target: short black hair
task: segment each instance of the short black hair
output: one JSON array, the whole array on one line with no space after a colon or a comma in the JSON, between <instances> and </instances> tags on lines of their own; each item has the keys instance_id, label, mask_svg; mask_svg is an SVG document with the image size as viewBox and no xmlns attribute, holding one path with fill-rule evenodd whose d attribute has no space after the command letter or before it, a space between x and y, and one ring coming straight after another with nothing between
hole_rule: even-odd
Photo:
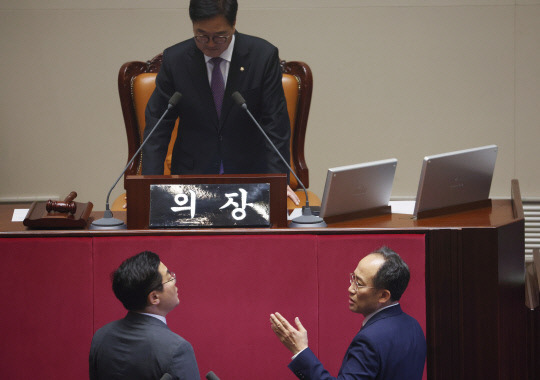
<instances>
[{"instance_id":1,"label":"short black hair","mask_svg":"<svg viewBox=\"0 0 540 380\"><path fill-rule=\"evenodd\" d=\"M385 246L384 246L371 253L382 255L385 261L380 267L373 280L374 287L381 289L387 289L391 294L391 301L399 301L407 287L410 279L410 272L408 266L396 252Z\"/></svg>"},{"instance_id":2,"label":"short black hair","mask_svg":"<svg viewBox=\"0 0 540 380\"><path fill-rule=\"evenodd\" d=\"M190 0L189 13L192 22L195 22L212 18L218 16L224 16L228 22L230 26L234 26L236 22L236 16L238 8L237 0Z\"/></svg>"},{"instance_id":3,"label":"short black hair","mask_svg":"<svg viewBox=\"0 0 540 380\"><path fill-rule=\"evenodd\" d=\"M156 290L163 290L162 277L158 269L160 262L159 256L155 253L149 251L145 251L125 260L111 276L113 291L115 295L122 303L127 310L134 311L142 311L147 305L147 298L151 291Z\"/></svg>"}]
</instances>

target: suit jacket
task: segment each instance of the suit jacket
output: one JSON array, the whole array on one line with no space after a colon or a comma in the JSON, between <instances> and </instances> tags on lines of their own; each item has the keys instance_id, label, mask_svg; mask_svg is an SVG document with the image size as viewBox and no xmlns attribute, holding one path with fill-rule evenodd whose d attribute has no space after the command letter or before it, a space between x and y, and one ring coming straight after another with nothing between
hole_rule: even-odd
<instances>
[{"instance_id":1,"label":"suit jacket","mask_svg":"<svg viewBox=\"0 0 540 380\"><path fill-rule=\"evenodd\" d=\"M191 380L201 380L193 349L190 343L170 330L165 323L153 317L132 312L128 312L127 316L123 319L107 324L96 332L92 340L89 358L89 372L91 380L103 379L110 380L122 379L155 380L160 379L164 373L169 373L174 379Z\"/></svg>"},{"instance_id":2,"label":"suit jacket","mask_svg":"<svg viewBox=\"0 0 540 380\"><path fill-rule=\"evenodd\" d=\"M227 80L221 114L219 120L214 104L203 53L197 48L193 38L172 46L164 51L162 64L156 79L156 88L147 104L145 136L149 133L167 107L169 99L176 90L183 95L178 106L172 109L155 131L143 149L143 174L163 174L163 165L175 120L179 117L178 136L174 145L171 167L172 174L218 174L221 160L226 174L273 173L288 173L288 170L244 110L233 101L231 96L236 90L242 94L250 111L265 130L286 161L290 162L290 124L282 84L282 76L277 48L266 41L256 37L237 33Z\"/></svg>"},{"instance_id":3,"label":"suit jacket","mask_svg":"<svg viewBox=\"0 0 540 380\"><path fill-rule=\"evenodd\" d=\"M422 329L416 320L403 312L398 305L381 311L373 316L357 334L348 348L339 371L337 379L416 380L422 379L426 355L426 342ZM301 352L288 366L300 379L320 380L335 379L324 369L322 364L309 348Z\"/></svg>"}]
</instances>

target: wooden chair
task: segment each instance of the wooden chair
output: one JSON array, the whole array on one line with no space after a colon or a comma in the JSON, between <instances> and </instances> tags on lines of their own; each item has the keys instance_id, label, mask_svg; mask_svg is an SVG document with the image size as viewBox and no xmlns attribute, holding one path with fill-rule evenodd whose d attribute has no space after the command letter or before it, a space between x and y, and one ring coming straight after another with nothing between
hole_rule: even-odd
<instances>
[{"instance_id":1,"label":"wooden chair","mask_svg":"<svg viewBox=\"0 0 540 380\"><path fill-rule=\"evenodd\" d=\"M125 63L120 69L118 77L118 87L128 143L128 162L133 156L142 142L145 125L145 111L146 105L155 87L155 79L162 62L162 53L146 62L134 61ZM311 101L313 80L311 71L307 63L295 61L287 62L282 60L281 65L283 73L282 81L291 125L291 166L306 188L309 186L309 171L305 160L304 149L307 124ZM167 155L164 165L164 175L170 174L171 159L173 146L177 136L178 120L171 136ZM128 168L126 174L131 175L140 174L142 165L142 153L139 154ZM297 194L301 200L301 204L305 204L305 195L294 176L290 174L290 186ZM125 194L121 194L114 202L111 208L114 211L122 210ZM320 205L320 199L313 193L308 190L310 205ZM288 199L288 209L297 207Z\"/></svg>"}]
</instances>

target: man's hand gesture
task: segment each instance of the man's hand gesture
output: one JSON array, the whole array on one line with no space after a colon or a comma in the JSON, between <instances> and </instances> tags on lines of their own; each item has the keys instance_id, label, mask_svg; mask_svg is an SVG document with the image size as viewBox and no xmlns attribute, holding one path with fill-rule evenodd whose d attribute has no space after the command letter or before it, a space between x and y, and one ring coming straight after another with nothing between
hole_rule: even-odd
<instances>
[{"instance_id":1,"label":"man's hand gesture","mask_svg":"<svg viewBox=\"0 0 540 380\"><path fill-rule=\"evenodd\" d=\"M308 342L307 331L301 323L298 317L295 318L295 322L297 329L292 326L282 315L276 312L276 313L270 315L271 328L283 344L287 348L295 355L301 351L308 347Z\"/></svg>"}]
</instances>

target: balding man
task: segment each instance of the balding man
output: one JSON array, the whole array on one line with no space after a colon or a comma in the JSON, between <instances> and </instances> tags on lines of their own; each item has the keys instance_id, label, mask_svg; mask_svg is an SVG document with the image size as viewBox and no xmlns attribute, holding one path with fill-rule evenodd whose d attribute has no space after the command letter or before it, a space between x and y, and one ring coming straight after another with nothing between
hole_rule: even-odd
<instances>
[{"instance_id":1,"label":"balding man","mask_svg":"<svg viewBox=\"0 0 540 380\"><path fill-rule=\"evenodd\" d=\"M426 355L426 341L422 328L416 320L402 311L399 301L407 286L410 278L409 268L397 253L385 246L363 258L350 276L349 297L349 308L352 312L361 314L365 316L361 329L353 339L344 357L337 379L418 380L422 379ZM299 318L295 318L296 329L279 312L270 316L271 328L281 341L294 355L289 367L299 379L322 380L335 379L329 373L308 346L307 332L300 322Z\"/></svg>"}]
</instances>

